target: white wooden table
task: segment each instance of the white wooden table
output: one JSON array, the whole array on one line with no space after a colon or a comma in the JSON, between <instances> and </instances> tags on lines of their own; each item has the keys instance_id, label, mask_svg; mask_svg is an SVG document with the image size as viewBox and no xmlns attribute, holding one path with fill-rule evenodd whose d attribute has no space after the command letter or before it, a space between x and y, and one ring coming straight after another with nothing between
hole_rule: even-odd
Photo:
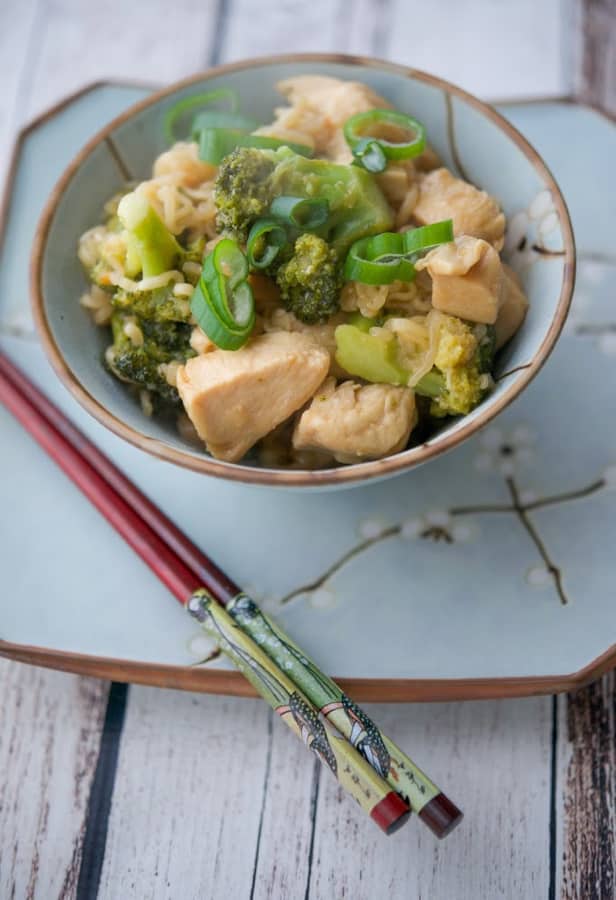
<instances>
[{"instance_id":1,"label":"white wooden table","mask_svg":"<svg viewBox=\"0 0 616 900\"><path fill-rule=\"evenodd\" d=\"M381 706L373 712L393 738L409 748L466 811L465 823L441 844L416 822L387 840L349 803L263 705L251 700L194 695L102 682L0 661L0 900L31 898L226 898L405 898L489 900L493 898L613 898L616 890L616 687L614 675L570 697L416 706ZM434 0L422 3L405 0L109 0L96 4L78 0L4 0L0 5L0 165L4 165L15 133L23 122L86 82L104 78L167 82L218 61L291 50L334 50L380 55L443 75L490 99L576 93L614 110L616 77L616 8L613 0L517 0ZM0 543L10 520L0 516Z\"/></svg>"}]
</instances>

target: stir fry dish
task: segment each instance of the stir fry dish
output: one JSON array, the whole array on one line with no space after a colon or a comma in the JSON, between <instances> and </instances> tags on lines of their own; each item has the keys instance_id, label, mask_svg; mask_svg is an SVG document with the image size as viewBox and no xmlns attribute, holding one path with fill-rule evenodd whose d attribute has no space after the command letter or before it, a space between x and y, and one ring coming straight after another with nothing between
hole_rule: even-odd
<instances>
[{"instance_id":1,"label":"stir fry dish","mask_svg":"<svg viewBox=\"0 0 616 900\"><path fill-rule=\"evenodd\" d=\"M513 336L524 320L528 302L516 275L501 259L506 221L496 199L446 169L428 143L425 127L362 84L306 74L277 85L288 104L276 110L273 123L263 126L238 110L237 96L226 89L184 99L171 108L164 124L170 148L155 160L151 179L128 186L105 205L105 221L82 235L77 252L92 284L80 302L111 336L103 364L134 393L145 415L173 416L183 437L222 461L237 462L250 453L251 460L270 467L317 468L383 458L425 439L445 418L468 415L493 388L494 353Z\"/></svg>"}]
</instances>

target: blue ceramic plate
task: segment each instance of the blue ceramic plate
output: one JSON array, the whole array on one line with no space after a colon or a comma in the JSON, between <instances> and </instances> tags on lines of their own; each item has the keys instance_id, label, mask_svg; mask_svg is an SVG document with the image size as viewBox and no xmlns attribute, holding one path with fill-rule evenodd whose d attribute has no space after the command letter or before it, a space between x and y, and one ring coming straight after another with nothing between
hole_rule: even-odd
<instances>
[{"instance_id":1,"label":"blue ceramic plate","mask_svg":"<svg viewBox=\"0 0 616 900\"><path fill-rule=\"evenodd\" d=\"M0 261L0 344L94 441L217 561L266 606L326 670L343 680L353 697L378 700L446 699L540 693L572 688L616 663L616 606L614 602L614 535L616 531L616 426L613 415L616 377L616 320L613 298L616 269L613 241L616 128L594 111L562 101L508 105L501 112L539 147L567 194L578 241L579 281L566 329L548 365L521 398L478 435L431 464L388 481L347 492L313 493L262 489L211 478L164 463L121 440L87 414L54 377L34 333L27 300L28 253L38 217L55 180L78 146L105 122L146 94L146 90L114 85L92 88L34 124L22 137L16 156ZM207 659L212 647L187 615L63 475L0 406L0 518L3 590L0 594L0 653L35 663L107 677L204 690L240 693L247 689L242 677ZM518 213L516 229L545 232L551 214L544 194L534 207ZM535 249L512 250L520 265L543 266Z\"/></svg>"},{"instance_id":2,"label":"blue ceramic plate","mask_svg":"<svg viewBox=\"0 0 616 900\"><path fill-rule=\"evenodd\" d=\"M115 119L79 152L52 193L39 227L33 258L32 290L35 314L43 343L55 369L80 403L107 427L140 448L181 466L232 480L275 485L315 486L351 484L407 470L457 445L495 417L530 382L551 351L566 318L574 281L574 246L569 216L558 186L538 154L505 118L472 96L439 79L395 65L352 57L299 55L223 66L149 97ZM521 275L531 307L522 329L499 356L496 367L497 387L475 411L463 419L450 421L426 443L382 460L315 472L266 469L248 461L240 465L218 461L184 441L171 424L145 417L135 400L99 362L108 339L76 302L87 282L75 252L79 235L100 220L103 203L130 178L146 179L154 159L165 147L163 123L166 112L180 99L224 86L238 91L244 109L260 121L271 121L273 108L281 102L274 85L282 79L307 72L364 81L402 110L410 112L426 124L429 140L449 168L497 197L509 221L508 259Z\"/></svg>"}]
</instances>

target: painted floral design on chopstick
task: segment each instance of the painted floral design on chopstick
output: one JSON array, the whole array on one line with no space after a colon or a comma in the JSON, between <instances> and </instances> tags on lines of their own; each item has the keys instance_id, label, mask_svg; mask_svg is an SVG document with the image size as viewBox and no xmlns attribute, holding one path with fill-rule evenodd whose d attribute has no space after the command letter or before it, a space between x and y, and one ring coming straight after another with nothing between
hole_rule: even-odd
<instances>
[{"instance_id":1,"label":"painted floral design on chopstick","mask_svg":"<svg viewBox=\"0 0 616 900\"><path fill-rule=\"evenodd\" d=\"M348 741L379 776L387 781L393 790L418 814L440 793L438 788L377 726L364 711L341 690L339 686L314 663L275 622L264 613L251 598L240 593L227 604L227 611L237 625L269 657L279 670L287 675L312 705L304 721L299 722L302 736L307 727L311 742L309 746L320 755L318 726L325 721ZM289 705L295 715L303 713L305 704L290 700Z\"/></svg>"},{"instance_id":2,"label":"painted floral design on chopstick","mask_svg":"<svg viewBox=\"0 0 616 900\"><path fill-rule=\"evenodd\" d=\"M236 600L244 601L237 620L230 615L234 600L230 601L225 609L204 588L199 588L187 599L186 610L216 642L224 655L228 657L285 723L329 768L341 784L357 803L387 831L406 820L410 811L409 806L371 766L361 754L333 727L326 717L320 715L320 707L303 692L301 679L294 681L287 665L280 665L275 654L268 655L261 640L240 625L240 619L249 621L254 617L250 599L241 594ZM293 644L295 652L301 656L301 651ZM293 643L287 637L286 642L289 646Z\"/></svg>"}]
</instances>

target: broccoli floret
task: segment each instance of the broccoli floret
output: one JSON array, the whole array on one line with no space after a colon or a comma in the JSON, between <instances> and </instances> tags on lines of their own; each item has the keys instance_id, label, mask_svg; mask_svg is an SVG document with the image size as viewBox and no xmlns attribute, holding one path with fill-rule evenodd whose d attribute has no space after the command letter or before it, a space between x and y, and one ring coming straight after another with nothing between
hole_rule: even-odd
<instances>
[{"instance_id":1,"label":"broccoli floret","mask_svg":"<svg viewBox=\"0 0 616 900\"><path fill-rule=\"evenodd\" d=\"M275 168L276 153L252 148L237 148L224 158L220 167L216 181L215 189L216 217L218 230L228 232L243 243L246 241L249 228L254 221L266 212L273 198L272 188L270 178Z\"/></svg>"},{"instance_id":2,"label":"broccoli floret","mask_svg":"<svg viewBox=\"0 0 616 900\"><path fill-rule=\"evenodd\" d=\"M167 286L156 290L134 292L118 289L112 299L112 305L119 311L138 316L141 319L152 320L158 322L188 322L190 318L190 305L186 298L179 298L174 295L171 287Z\"/></svg>"},{"instance_id":3,"label":"broccoli floret","mask_svg":"<svg viewBox=\"0 0 616 900\"><path fill-rule=\"evenodd\" d=\"M125 271L128 275L136 275L140 270L144 279L172 269L182 254L182 250L175 238L160 219L145 197L135 192L125 194L118 205L117 216L125 230L125 237L127 248Z\"/></svg>"},{"instance_id":4,"label":"broccoli floret","mask_svg":"<svg viewBox=\"0 0 616 900\"><path fill-rule=\"evenodd\" d=\"M276 280L284 306L303 322L312 324L325 321L338 310L341 281L338 255L323 239L313 234L303 234L295 241L293 254L290 260L282 264L276 273Z\"/></svg>"},{"instance_id":5,"label":"broccoli floret","mask_svg":"<svg viewBox=\"0 0 616 900\"><path fill-rule=\"evenodd\" d=\"M194 354L189 343L191 328L189 324L168 322L162 323L149 322L117 312L112 315L111 323L113 338L113 343L106 353L106 362L112 373L122 380L148 390L156 395L166 404L177 405L180 401L176 388L169 384L160 368L161 364L176 361L183 362ZM130 321L141 329L143 340L138 344L134 343L125 327Z\"/></svg>"},{"instance_id":6,"label":"broccoli floret","mask_svg":"<svg viewBox=\"0 0 616 900\"><path fill-rule=\"evenodd\" d=\"M305 158L284 147L274 151L251 148L238 148L222 160L216 183L217 227L230 233L240 241L245 241L249 228L257 218L266 214L273 199L285 195L306 199L316 198L327 200L329 207L328 221L315 232L334 247L342 260L353 242L359 238L386 231L393 226L391 209L372 175L360 167L332 163L325 160Z\"/></svg>"},{"instance_id":7,"label":"broccoli floret","mask_svg":"<svg viewBox=\"0 0 616 900\"><path fill-rule=\"evenodd\" d=\"M477 334L477 328L455 317L441 314L439 318L440 325L437 351L433 369L415 385L415 392L431 399L430 414L438 418L450 415L465 415L475 408L485 395L491 384L490 370L494 351L494 337L490 330Z\"/></svg>"},{"instance_id":8,"label":"broccoli floret","mask_svg":"<svg viewBox=\"0 0 616 900\"><path fill-rule=\"evenodd\" d=\"M494 336L485 326L474 326L459 319L432 311L429 316L438 316L438 344L433 368L414 385L414 392L431 400L430 413L436 417L468 414L481 400L491 385L490 370L493 358ZM403 385L408 384L412 373L400 360L397 339L393 333L374 334L356 323L337 326L335 334L337 348L336 359L339 365L351 374L358 376L367 381Z\"/></svg>"}]
</instances>

